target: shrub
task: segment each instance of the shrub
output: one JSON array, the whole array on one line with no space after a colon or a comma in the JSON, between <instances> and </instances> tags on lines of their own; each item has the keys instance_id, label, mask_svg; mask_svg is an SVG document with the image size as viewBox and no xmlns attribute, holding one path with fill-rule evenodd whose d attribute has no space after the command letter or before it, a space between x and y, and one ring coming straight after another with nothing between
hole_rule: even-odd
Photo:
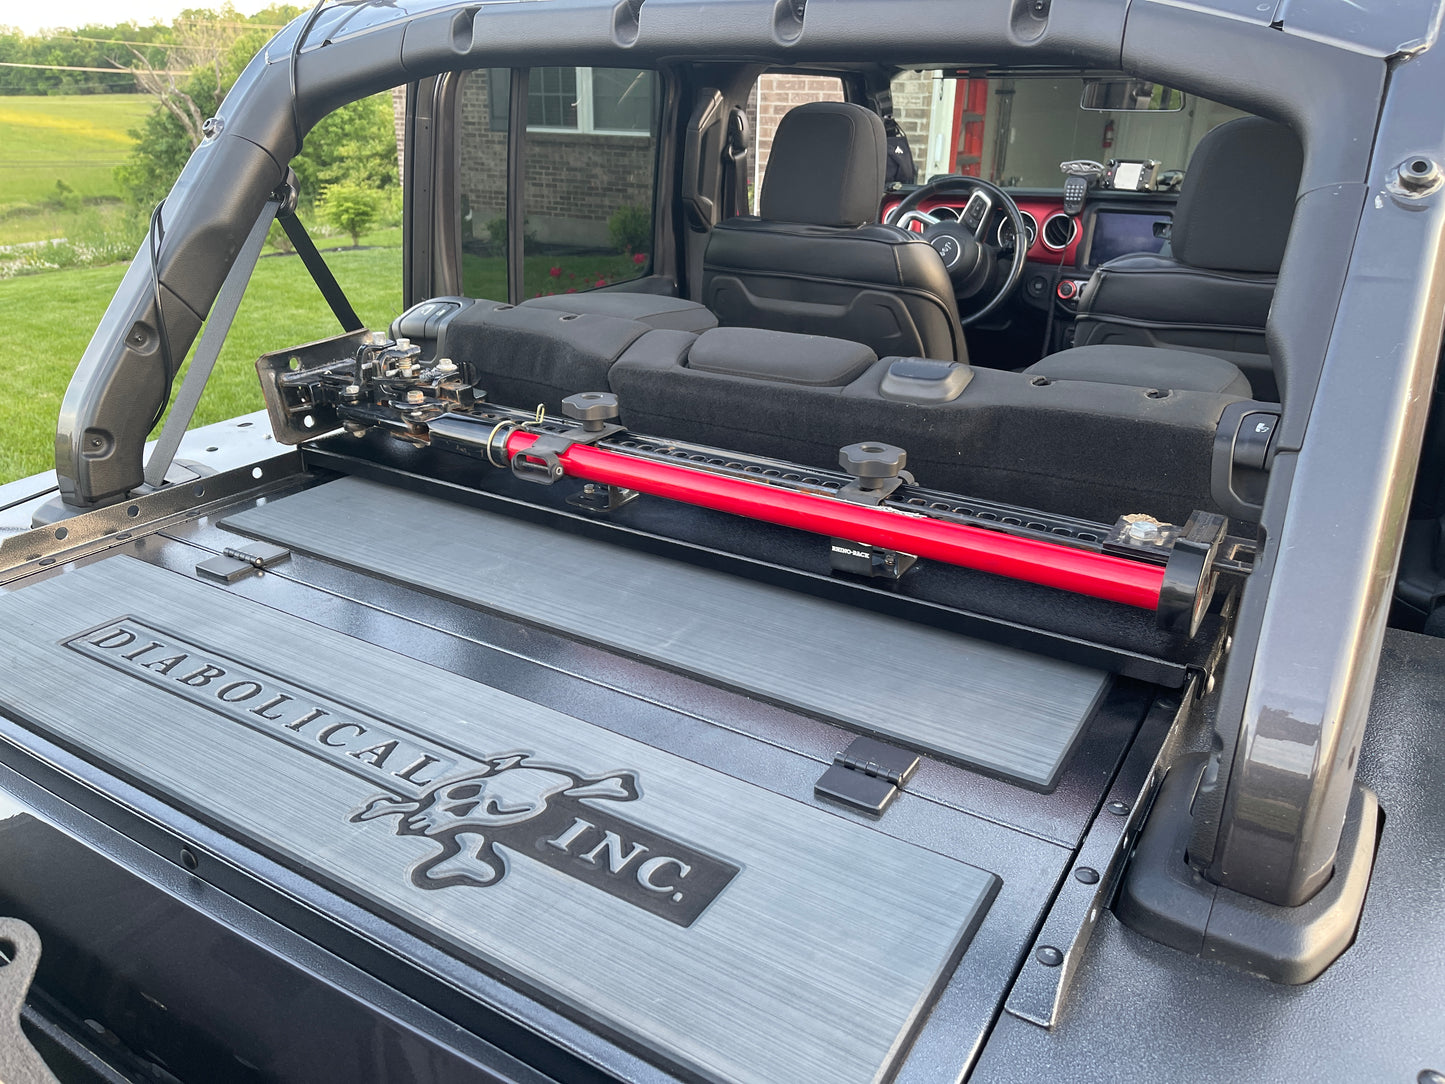
<instances>
[{"instance_id":1,"label":"shrub","mask_svg":"<svg viewBox=\"0 0 1445 1084\"><path fill-rule=\"evenodd\" d=\"M381 209L381 201L376 191L351 184L332 184L324 188L316 208L323 219L338 229L350 234L354 248L359 246L359 236L376 221Z\"/></svg>"},{"instance_id":2,"label":"shrub","mask_svg":"<svg viewBox=\"0 0 1445 1084\"><path fill-rule=\"evenodd\" d=\"M507 221L504 215L487 220L483 228L483 236L496 250L498 254L505 254L507 239ZM528 227L528 223L524 219L523 242L524 253L532 253L536 251L538 244L535 232Z\"/></svg>"},{"instance_id":3,"label":"shrub","mask_svg":"<svg viewBox=\"0 0 1445 1084\"><path fill-rule=\"evenodd\" d=\"M47 207L54 210L73 212L78 212L81 208L82 202L81 198L70 185L58 178L54 189L44 202Z\"/></svg>"},{"instance_id":4,"label":"shrub","mask_svg":"<svg viewBox=\"0 0 1445 1084\"><path fill-rule=\"evenodd\" d=\"M609 238L614 248L623 253L649 252L651 247L652 214L650 208L640 205L628 204L618 208L608 219Z\"/></svg>"}]
</instances>

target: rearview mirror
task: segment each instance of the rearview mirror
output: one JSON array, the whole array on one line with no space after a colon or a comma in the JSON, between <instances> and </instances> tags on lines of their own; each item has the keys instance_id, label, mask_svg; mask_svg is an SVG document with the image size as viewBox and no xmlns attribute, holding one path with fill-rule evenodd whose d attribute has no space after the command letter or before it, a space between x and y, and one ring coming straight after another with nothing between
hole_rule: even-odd
<instances>
[{"instance_id":1,"label":"rearview mirror","mask_svg":"<svg viewBox=\"0 0 1445 1084\"><path fill-rule=\"evenodd\" d=\"M1080 102L1080 109L1099 111L1178 111L1183 108L1185 97L1182 92L1149 81L1133 79L1091 79L1085 81Z\"/></svg>"}]
</instances>

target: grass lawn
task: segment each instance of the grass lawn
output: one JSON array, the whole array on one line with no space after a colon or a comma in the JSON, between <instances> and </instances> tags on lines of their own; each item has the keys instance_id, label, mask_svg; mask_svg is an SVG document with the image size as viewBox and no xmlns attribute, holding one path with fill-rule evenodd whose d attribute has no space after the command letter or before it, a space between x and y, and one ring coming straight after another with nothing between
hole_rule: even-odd
<instances>
[{"instance_id":1,"label":"grass lawn","mask_svg":"<svg viewBox=\"0 0 1445 1084\"><path fill-rule=\"evenodd\" d=\"M0 146L6 149L0 164L0 211L20 205L40 203L55 192L56 181L62 178L81 198L120 196L113 169L127 158L133 142L127 130L139 127L154 105L150 96L138 94L0 97Z\"/></svg>"},{"instance_id":2,"label":"grass lawn","mask_svg":"<svg viewBox=\"0 0 1445 1084\"><path fill-rule=\"evenodd\" d=\"M0 483L46 470L53 465L53 438L61 400L75 368L125 271L124 264L56 271L0 281L0 324L37 346L13 351L0 371ZM207 424L260 408L263 404L253 363L261 354L337 334L339 327L298 258L279 254L262 256L192 424ZM334 238L319 242L329 264L367 327L384 330L401 309L401 230L389 229L363 235L361 250L340 249L343 240ZM612 255L564 256L539 254L526 257L527 293L563 293L573 282L579 290L593 287L599 278L615 281L632 277L641 269L629 257ZM505 299L505 273L501 257L465 256L467 295Z\"/></svg>"},{"instance_id":3,"label":"grass lawn","mask_svg":"<svg viewBox=\"0 0 1445 1084\"><path fill-rule=\"evenodd\" d=\"M33 348L13 350L0 372L0 483L53 467L53 440L60 403L71 376L125 271L124 264L62 271L0 281L0 326L10 327L19 341L34 342ZM288 255L261 258L192 425L206 424L260 408L263 404L253 363L260 354L336 334L340 329L298 258ZM390 246L326 252L326 258L358 313L369 327L384 329L401 309L401 249L396 243L397 230L362 238L363 243L391 239Z\"/></svg>"}]
</instances>

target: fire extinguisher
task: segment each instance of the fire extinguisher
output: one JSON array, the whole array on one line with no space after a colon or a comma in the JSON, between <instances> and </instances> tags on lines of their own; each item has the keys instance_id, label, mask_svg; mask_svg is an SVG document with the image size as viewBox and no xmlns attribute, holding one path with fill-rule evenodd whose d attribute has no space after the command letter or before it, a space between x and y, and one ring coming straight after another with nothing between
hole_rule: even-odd
<instances>
[{"instance_id":1,"label":"fire extinguisher","mask_svg":"<svg viewBox=\"0 0 1445 1084\"><path fill-rule=\"evenodd\" d=\"M1115 122L1112 118L1107 121L1103 131L1102 144L1102 148L1107 150L1112 148L1114 140L1115 128Z\"/></svg>"}]
</instances>

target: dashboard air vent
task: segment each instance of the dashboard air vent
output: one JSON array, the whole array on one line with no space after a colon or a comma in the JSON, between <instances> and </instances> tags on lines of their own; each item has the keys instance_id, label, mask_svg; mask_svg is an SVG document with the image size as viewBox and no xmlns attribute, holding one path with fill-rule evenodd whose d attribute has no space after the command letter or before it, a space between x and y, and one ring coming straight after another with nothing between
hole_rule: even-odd
<instances>
[{"instance_id":1,"label":"dashboard air vent","mask_svg":"<svg viewBox=\"0 0 1445 1084\"><path fill-rule=\"evenodd\" d=\"M1078 227L1077 220L1068 214L1059 212L1050 216L1043 225L1043 243L1049 248L1056 251L1066 248L1075 238Z\"/></svg>"}]
</instances>

